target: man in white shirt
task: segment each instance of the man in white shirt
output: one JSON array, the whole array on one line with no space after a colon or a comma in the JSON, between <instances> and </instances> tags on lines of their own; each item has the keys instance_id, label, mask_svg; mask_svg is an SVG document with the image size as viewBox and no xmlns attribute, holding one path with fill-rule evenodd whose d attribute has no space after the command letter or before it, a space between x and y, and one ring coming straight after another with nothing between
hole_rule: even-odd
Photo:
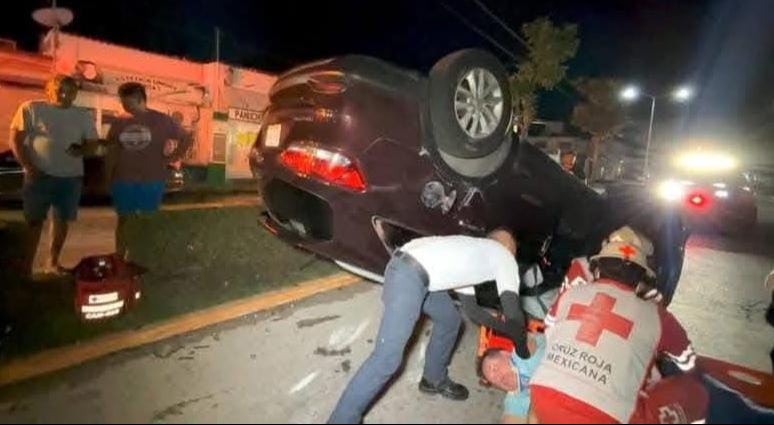
<instances>
[{"instance_id":1,"label":"man in white shirt","mask_svg":"<svg viewBox=\"0 0 774 425\"><path fill-rule=\"evenodd\" d=\"M25 217L32 229L36 241L39 240L43 224L50 210L54 211L51 231L52 235L48 271L57 272L62 271L59 259L68 234L69 223L76 219L81 196L84 172L83 155L98 143L98 136L93 117L87 110L73 106L79 90L76 80L59 74L47 83L47 101L32 101L20 105L11 124L10 137L11 147L25 174L23 194Z\"/></svg>"},{"instance_id":2,"label":"man in white shirt","mask_svg":"<svg viewBox=\"0 0 774 425\"><path fill-rule=\"evenodd\" d=\"M427 349L424 376L418 388L421 392L460 401L468 399L468 389L448 378L448 367L461 325L461 316L447 291L455 290L470 304L475 297L475 286L492 281L496 281L506 315L509 320L509 328L522 330L515 332L519 339L526 338L524 318L518 298L520 284L519 269L515 257L517 248L515 238L507 231L497 230L486 239L463 236L429 237L412 241L396 252L386 269L383 293L384 313L373 353L350 382L329 419L329 423L360 423L366 410L401 365L406 346L423 311L433 320L433 333Z\"/></svg>"}]
</instances>

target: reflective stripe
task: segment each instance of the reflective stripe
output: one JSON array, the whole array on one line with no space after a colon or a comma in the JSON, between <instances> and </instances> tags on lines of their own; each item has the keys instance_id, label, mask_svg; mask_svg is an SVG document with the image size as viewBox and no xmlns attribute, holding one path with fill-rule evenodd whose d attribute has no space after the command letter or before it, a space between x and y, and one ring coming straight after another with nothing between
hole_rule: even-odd
<instances>
[{"instance_id":1,"label":"reflective stripe","mask_svg":"<svg viewBox=\"0 0 774 425\"><path fill-rule=\"evenodd\" d=\"M680 355L678 356L668 353L667 354L671 359L677 363L683 364L688 363L691 359L691 357L694 357L694 362L695 360L696 353L692 346L689 345L687 349Z\"/></svg>"},{"instance_id":2,"label":"reflective stripe","mask_svg":"<svg viewBox=\"0 0 774 425\"><path fill-rule=\"evenodd\" d=\"M696 366L697 355L695 354L691 357L690 357L688 361L684 362L674 362L675 364L681 371L686 372L693 370Z\"/></svg>"},{"instance_id":3,"label":"reflective stripe","mask_svg":"<svg viewBox=\"0 0 774 425\"><path fill-rule=\"evenodd\" d=\"M124 300L119 302L105 305L95 306L82 306L81 310L83 314L84 313L103 313L112 311L117 309L119 310L124 307Z\"/></svg>"}]
</instances>

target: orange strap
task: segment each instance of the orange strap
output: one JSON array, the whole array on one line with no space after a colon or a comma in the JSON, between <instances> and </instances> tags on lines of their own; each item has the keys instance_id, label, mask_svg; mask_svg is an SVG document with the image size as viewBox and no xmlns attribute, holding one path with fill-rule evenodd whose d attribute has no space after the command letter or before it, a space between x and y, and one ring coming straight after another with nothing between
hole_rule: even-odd
<instances>
[{"instance_id":1,"label":"orange strap","mask_svg":"<svg viewBox=\"0 0 774 425\"><path fill-rule=\"evenodd\" d=\"M496 333L490 329L482 326L480 329L479 338L479 343L477 357L482 357L487 351L496 350L512 351L516 348L511 340ZM545 332L545 324L541 321L531 320L527 326L527 331L530 333L536 334Z\"/></svg>"}]
</instances>

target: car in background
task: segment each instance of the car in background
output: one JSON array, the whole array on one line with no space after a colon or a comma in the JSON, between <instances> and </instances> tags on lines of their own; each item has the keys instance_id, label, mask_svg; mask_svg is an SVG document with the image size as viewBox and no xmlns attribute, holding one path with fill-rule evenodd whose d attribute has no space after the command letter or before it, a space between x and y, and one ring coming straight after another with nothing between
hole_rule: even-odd
<instances>
[{"instance_id":1,"label":"car in background","mask_svg":"<svg viewBox=\"0 0 774 425\"><path fill-rule=\"evenodd\" d=\"M251 162L267 211L260 219L265 228L290 243L330 259L351 272L378 281L391 254L408 241L420 236L462 234L482 236L500 226L512 230L520 242L519 262L543 265L548 288L560 285L572 258L597 253L603 239L616 229L629 224L649 234L657 243L657 269L665 287L673 287L679 278L686 239L683 226L676 232L663 232L669 221L666 205L650 202L646 191L639 186L617 198L598 194L530 143L522 142L512 131L513 108L507 71L496 57L482 50L464 50L450 55L438 62L428 76L366 56L346 56L303 65L281 76L272 88L264 125L251 152ZM677 236L675 240L662 243L661 234Z\"/></svg>"},{"instance_id":2,"label":"car in background","mask_svg":"<svg viewBox=\"0 0 774 425\"><path fill-rule=\"evenodd\" d=\"M751 172L747 173L748 180L752 181L754 190L756 194L765 197L774 198L774 167L765 167L761 166L752 170Z\"/></svg>"},{"instance_id":3,"label":"car in background","mask_svg":"<svg viewBox=\"0 0 774 425\"><path fill-rule=\"evenodd\" d=\"M656 186L657 196L664 201L675 204L681 209L688 222L698 226L710 226L732 234L751 230L756 227L758 220L758 209L754 187L754 182L750 181L748 174L738 170L738 164L733 157L718 153L693 152L684 155L677 160L677 166Z\"/></svg>"},{"instance_id":4,"label":"car in background","mask_svg":"<svg viewBox=\"0 0 774 425\"><path fill-rule=\"evenodd\" d=\"M24 173L10 150L0 154L0 199L9 199L20 198L20 194L24 179Z\"/></svg>"},{"instance_id":5,"label":"car in background","mask_svg":"<svg viewBox=\"0 0 774 425\"><path fill-rule=\"evenodd\" d=\"M20 200L24 181L24 172L10 150L0 153L0 200ZM88 158L84 160L85 169L83 197L90 200L104 200L110 198L109 180L105 171L105 161L101 158ZM183 190L185 186L184 174L179 164L169 166L166 193L175 193Z\"/></svg>"}]
</instances>

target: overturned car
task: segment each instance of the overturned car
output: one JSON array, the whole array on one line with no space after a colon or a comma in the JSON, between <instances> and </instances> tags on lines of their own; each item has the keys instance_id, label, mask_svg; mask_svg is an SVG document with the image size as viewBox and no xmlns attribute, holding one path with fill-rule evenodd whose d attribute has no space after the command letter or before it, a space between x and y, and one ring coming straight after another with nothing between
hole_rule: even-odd
<instances>
[{"instance_id":1,"label":"overturned car","mask_svg":"<svg viewBox=\"0 0 774 425\"><path fill-rule=\"evenodd\" d=\"M639 229L656 241L657 253L653 269L658 271L659 285L669 299L679 278L687 235L680 218L661 203L651 201L644 187L633 186L601 195L564 170L540 150L520 140L513 130L513 107L507 71L496 57L479 49L456 52L439 61L427 76L368 57L348 56L303 65L281 76L271 91L271 104L251 155L251 166L258 180L267 212L262 218L262 225L288 242L333 260L344 268L377 281L393 251L417 236L458 234L481 235L496 228L506 227L519 237L521 264L541 264L548 288L559 286L572 259L597 252L604 237L626 224Z\"/></svg>"}]
</instances>

